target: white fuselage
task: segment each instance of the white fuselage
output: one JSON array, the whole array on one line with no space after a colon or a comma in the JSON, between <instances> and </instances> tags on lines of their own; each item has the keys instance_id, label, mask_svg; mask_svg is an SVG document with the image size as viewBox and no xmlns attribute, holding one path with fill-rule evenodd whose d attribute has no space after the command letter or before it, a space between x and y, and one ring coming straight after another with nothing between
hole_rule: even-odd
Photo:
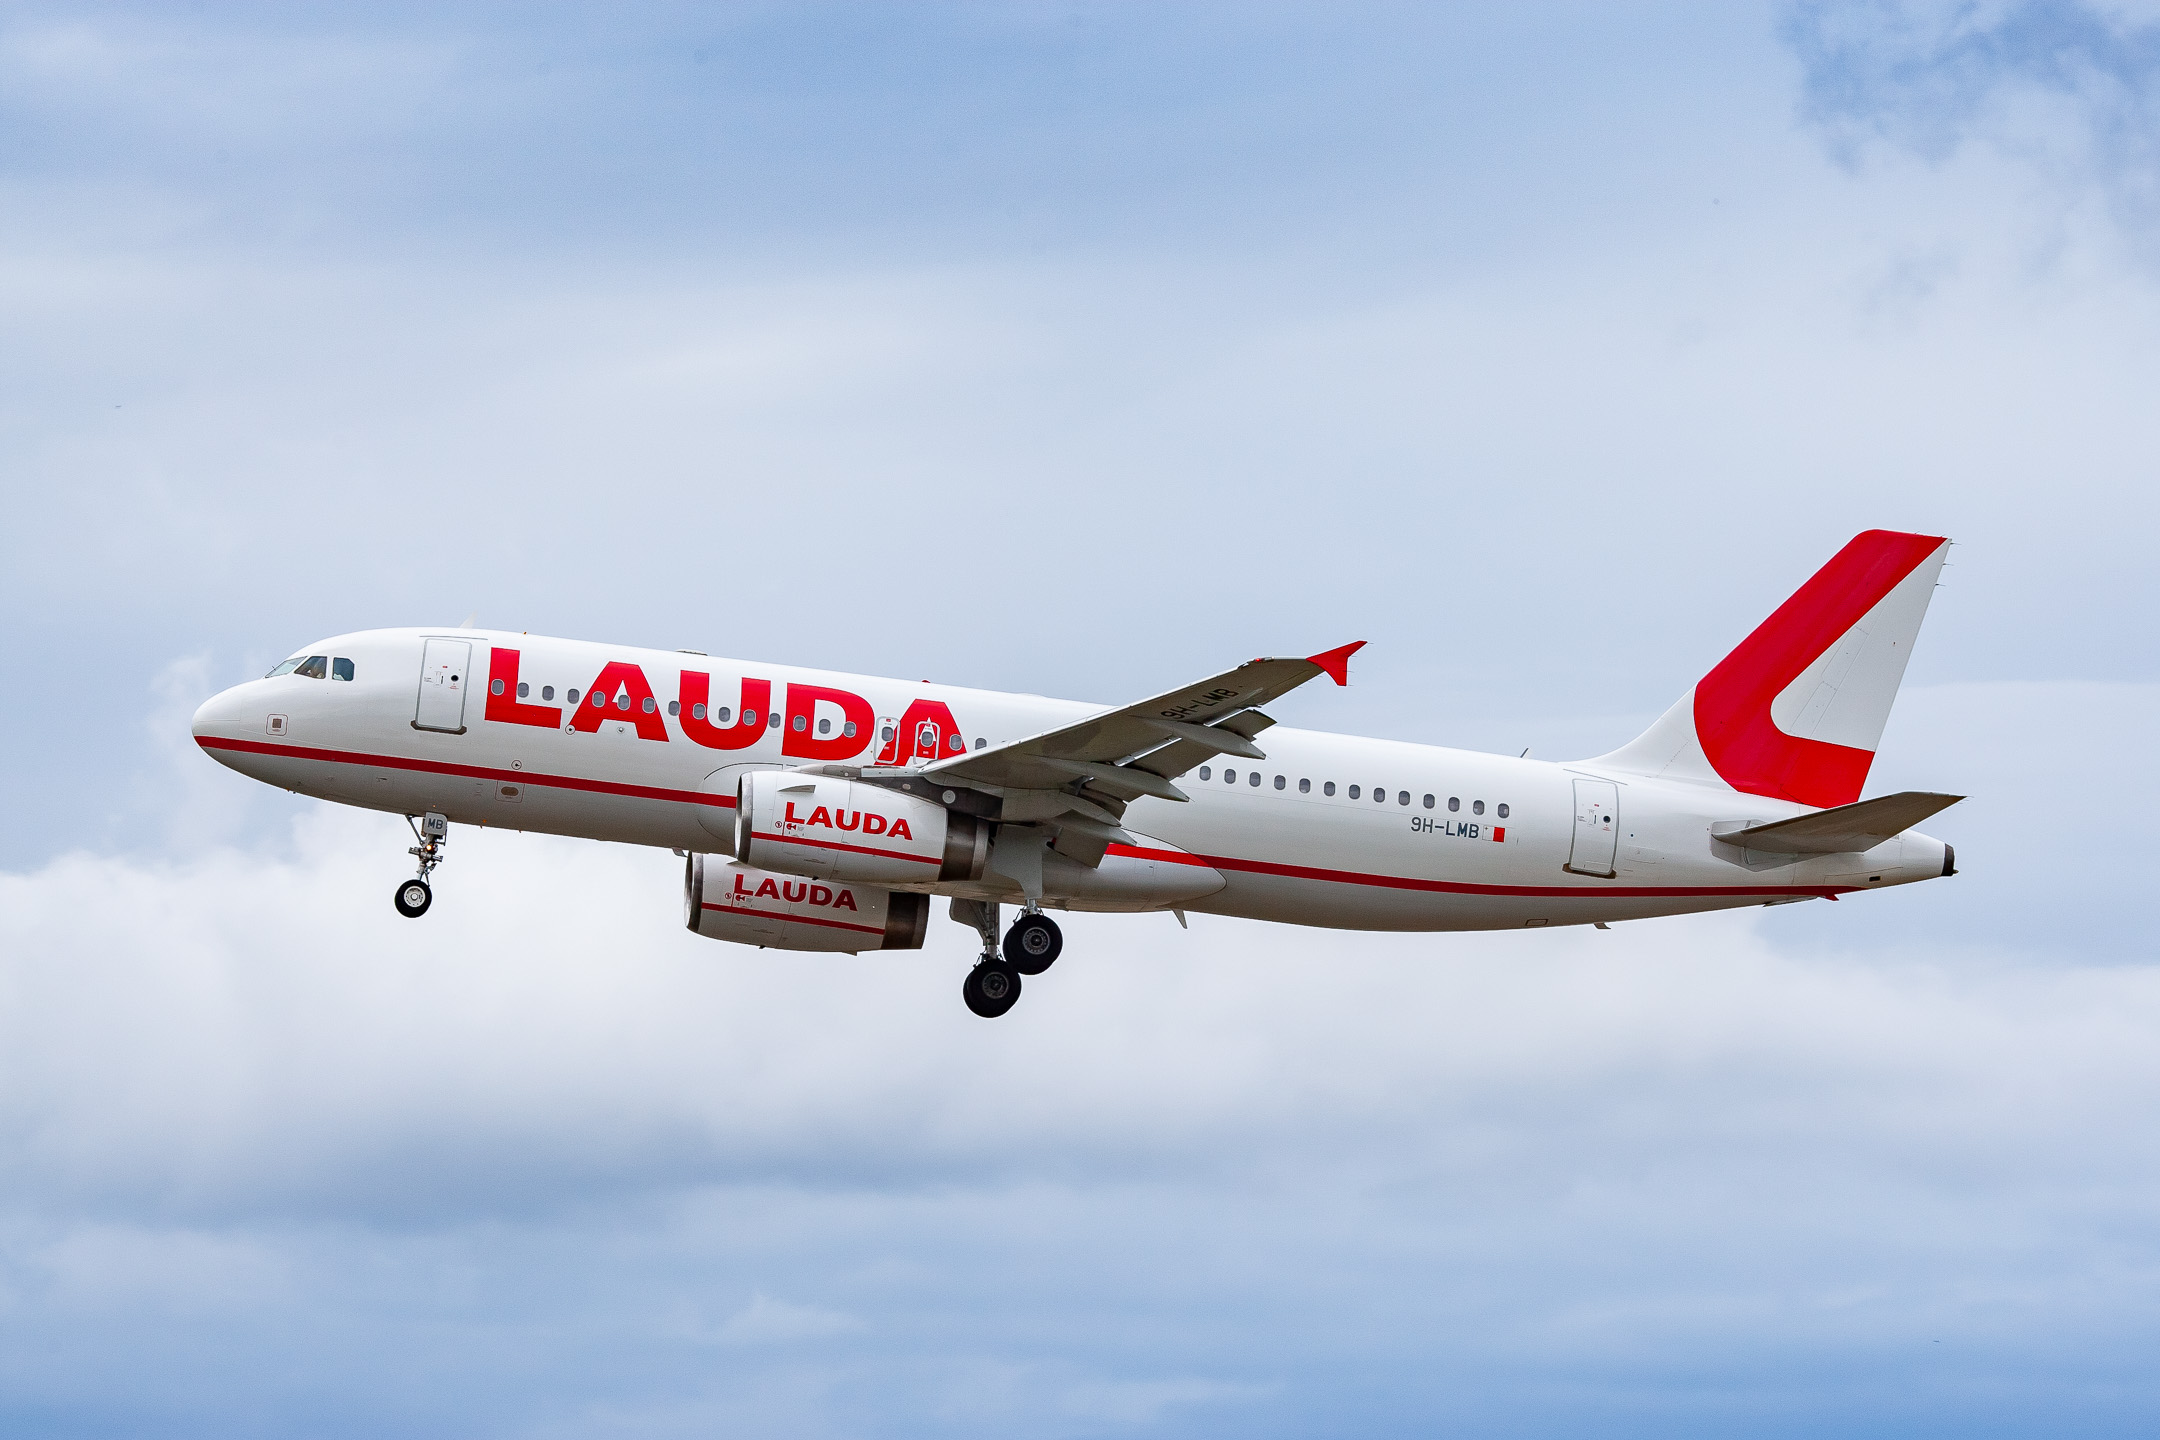
<instances>
[{"instance_id":1,"label":"white fuselage","mask_svg":"<svg viewBox=\"0 0 2160 1440\"><path fill-rule=\"evenodd\" d=\"M337 637L309 648L350 662L351 680L289 674L241 684L207 702L194 720L198 743L228 767L298 793L382 811L711 854L732 854L736 784L746 767L907 762L926 743L942 758L1080 721L1106 708L1078 702L497 632L380 630ZM1945 845L1911 830L1862 854L1764 857L1714 840L1712 831L1808 813L1806 807L1694 782L1274 726L1258 735L1261 763L1221 756L1177 780L1189 802L1139 798L1122 817L1136 844L1113 844L1100 873L1043 894L1045 906L1098 910L1182 909L1317 926L1383 930L1469 930L1600 922L1820 897L1932 878L1945 872ZM422 679L428 639L469 643L472 673ZM724 746L684 699L685 674L708 676L701 709L734 711ZM653 709L615 681L596 708L591 687L609 668L649 685ZM499 697L489 694L492 653L516 651L516 677ZM768 687L755 734L739 720L759 680ZM905 888L996 897L994 887L930 883ZM939 713L934 735L906 716ZM1118 875L1154 875L1119 891Z\"/></svg>"}]
</instances>

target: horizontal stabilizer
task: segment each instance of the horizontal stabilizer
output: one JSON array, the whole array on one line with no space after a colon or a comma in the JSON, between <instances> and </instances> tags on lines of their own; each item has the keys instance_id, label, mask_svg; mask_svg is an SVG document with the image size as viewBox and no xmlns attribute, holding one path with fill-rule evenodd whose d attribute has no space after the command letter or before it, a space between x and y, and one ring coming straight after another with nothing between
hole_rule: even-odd
<instances>
[{"instance_id":1,"label":"horizontal stabilizer","mask_svg":"<svg viewBox=\"0 0 2160 1440\"><path fill-rule=\"evenodd\" d=\"M1801 855L1864 852L1892 838L1966 797L1925 792L1903 792L1732 831L1712 831L1716 840L1759 852Z\"/></svg>"}]
</instances>

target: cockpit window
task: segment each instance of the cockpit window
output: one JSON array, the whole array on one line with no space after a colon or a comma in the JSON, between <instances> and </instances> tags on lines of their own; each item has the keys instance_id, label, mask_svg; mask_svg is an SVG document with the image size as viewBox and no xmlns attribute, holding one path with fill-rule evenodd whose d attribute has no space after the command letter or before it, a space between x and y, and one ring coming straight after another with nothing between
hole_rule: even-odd
<instances>
[{"instance_id":1,"label":"cockpit window","mask_svg":"<svg viewBox=\"0 0 2160 1440\"><path fill-rule=\"evenodd\" d=\"M320 679L327 678L329 657L321 655L308 656L293 672L297 676Z\"/></svg>"},{"instance_id":2,"label":"cockpit window","mask_svg":"<svg viewBox=\"0 0 2160 1440\"><path fill-rule=\"evenodd\" d=\"M275 678L292 673L302 662L305 657L294 657L283 662L266 674L264 678Z\"/></svg>"},{"instance_id":3,"label":"cockpit window","mask_svg":"<svg viewBox=\"0 0 2160 1440\"><path fill-rule=\"evenodd\" d=\"M331 679L350 682L354 679L354 666L351 658L339 657L332 660Z\"/></svg>"}]
</instances>

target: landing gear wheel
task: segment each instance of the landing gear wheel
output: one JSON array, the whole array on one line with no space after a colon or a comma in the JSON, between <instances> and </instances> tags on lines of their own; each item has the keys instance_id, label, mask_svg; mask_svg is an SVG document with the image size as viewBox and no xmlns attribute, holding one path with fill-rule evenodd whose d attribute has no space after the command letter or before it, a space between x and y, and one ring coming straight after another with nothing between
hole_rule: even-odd
<instances>
[{"instance_id":1,"label":"landing gear wheel","mask_svg":"<svg viewBox=\"0 0 2160 1440\"><path fill-rule=\"evenodd\" d=\"M1005 963L995 960L986 960L970 971L963 984L963 999L970 1011L984 1018L997 1018L1011 1009L1020 996L1022 985L1020 977Z\"/></svg>"},{"instance_id":2,"label":"landing gear wheel","mask_svg":"<svg viewBox=\"0 0 2160 1440\"><path fill-rule=\"evenodd\" d=\"M408 918L418 918L428 910L432 900L431 888L425 880L414 878L400 883L394 894L394 902L399 914Z\"/></svg>"},{"instance_id":3,"label":"landing gear wheel","mask_svg":"<svg viewBox=\"0 0 2160 1440\"><path fill-rule=\"evenodd\" d=\"M1046 916L1036 913L1021 916L1007 932L1003 942L1003 958L1012 970L1023 976L1036 976L1047 970L1061 954L1062 939L1059 927Z\"/></svg>"}]
</instances>

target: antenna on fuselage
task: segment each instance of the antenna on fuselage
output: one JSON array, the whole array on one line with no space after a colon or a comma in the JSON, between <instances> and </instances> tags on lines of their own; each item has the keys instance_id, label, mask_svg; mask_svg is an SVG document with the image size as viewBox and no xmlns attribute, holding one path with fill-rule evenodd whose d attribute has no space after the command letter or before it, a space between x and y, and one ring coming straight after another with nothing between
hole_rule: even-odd
<instances>
[{"instance_id":1,"label":"antenna on fuselage","mask_svg":"<svg viewBox=\"0 0 2160 1440\"><path fill-rule=\"evenodd\" d=\"M457 628L462 629L470 629L474 627L477 619L477 611L469 613Z\"/></svg>"}]
</instances>

